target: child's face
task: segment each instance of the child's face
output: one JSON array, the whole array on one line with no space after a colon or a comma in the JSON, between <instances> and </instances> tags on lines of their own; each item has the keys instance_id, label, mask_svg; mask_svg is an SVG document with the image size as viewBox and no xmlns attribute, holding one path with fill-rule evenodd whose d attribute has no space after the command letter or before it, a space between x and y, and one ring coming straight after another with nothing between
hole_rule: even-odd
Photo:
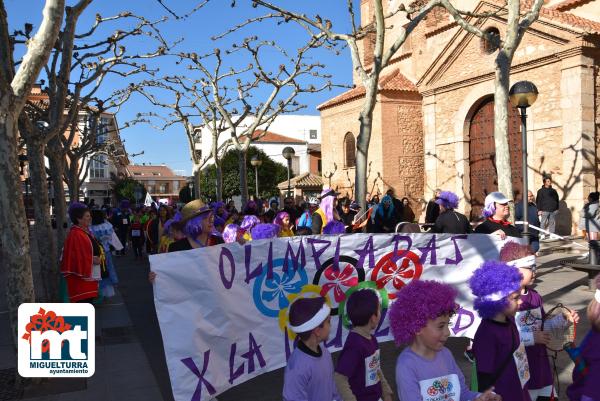
<instances>
[{"instance_id":1,"label":"child's face","mask_svg":"<svg viewBox=\"0 0 600 401\"><path fill-rule=\"evenodd\" d=\"M507 316L512 317L514 317L520 306L522 302L520 298L521 294L520 290L510 294L507 299L508 300L508 304L503 313Z\"/></svg>"},{"instance_id":2,"label":"child's face","mask_svg":"<svg viewBox=\"0 0 600 401\"><path fill-rule=\"evenodd\" d=\"M521 273L523 277L521 284L522 287L528 287L532 285L535 277L535 273L531 269L523 268L518 268Z\"/></svg>"},{"instance_id":3,"label":"child's face","mask_svg":"<svg viewBox=\"0 0 600 401\"><path fill-rule=\"evenodd\" d=\"M328 339L329 337L331 325L330 324L331 316L327 317L325 321L323 322L322 327L319 327L315 328L315 333L317 337L317 339L319 343Z\"/></svg>"},{"instance_id":4,"label":"child's face","mask_svg":"<svg viewBox=\"0 0 600 401\"><path fill-rule=\"evenodd\" d=\"M450 334L449 325L450 317L448 314L444 314L435 319L429 319L427 325L416 334L418 338L426 348L432 351L437 352L441 351L445 344Z\"/></svg>"}]
</instances>

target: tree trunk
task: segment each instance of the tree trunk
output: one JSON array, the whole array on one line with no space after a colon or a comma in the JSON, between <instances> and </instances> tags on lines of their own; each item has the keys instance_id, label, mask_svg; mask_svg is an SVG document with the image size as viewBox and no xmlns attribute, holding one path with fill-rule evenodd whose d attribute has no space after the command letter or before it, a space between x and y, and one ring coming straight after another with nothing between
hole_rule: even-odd
<instances>
[{"instance_id":1,"label":"tree trunk","mask_svg":"<svg viewBox=\"0 0 600 401\"><path fill-rule=\"evenodd\" d=\"M223 200L223 179L222 168L220 160L215 159L216 175L216 195L217 201L222 202Z\"/></svg>"},{"instance_id":2,"label":"tree trunk","mask_svg":"<svg viewBox=\"0 0 600 401\"><path fill-rule=\"evenodd\" d=\"M56 232L57 250L61 249L64 243L66 236L67 213L66 204L66 198L64 188L64 158L59 154L52 154L49 156L50 172L52 181L54 196L54 211L56 226Z\"/></svg>"},{"instance_id":3,"label":"tree trunk","mask_svg":"<svg viewBox=\"0 0 600 401\"><path fill-rule=\"evenodd\" d=\"M247 152L244 150L238 150L239 171L240 177L240 193L241 197L242 209L244 208L248 201L248 194L247 171L246 164Z\"/></svg>"},{"instance_id":4,"label":"tree trunk","mask_svg":"<svg viewBox=\"0 0 600 401\"><path fill-rule=\"evenodd\" d=\"M78 166L74 162L68 169L68 177L67 184L69 191L70 203L79 201L79 189L80 187Z\"/></svg>"},{"instance_id":5,"label":"tree trunk","mask_svg":"<svg viewBox=\"0 0 600 401\"><path fill-rule=\"evenodd\" d=\"M376 101L378 76L366 85L367 91L364 105L359 117L360 123L360 129L356 145L357 150L356 154L355 175L355 199L359 204L363 210L366 210L367 169L368 167L368 155L373 121L372 117Z\"/></svg>"},{"instance_id":6,"label":"tree trunk","mask_svg":"<svg viewBox=\"0 0 600 401\"><path fill-rule=\"evenodd\" d=\"M510 63L509 59L503 51L500 51L495 61L495 83L494 106L494 127L495 153L495 157L498 180L498 190L511 199L513 198L512 177L508 136L508 99L510 72Z\"/></svg>"},{"instance_id":7,"label":"tree trunk","mask_svg":"<svg viewBox=\"0 0 600 401\"><path fill-rule=\"evenodd\" d=\"M0 195L0 227L0 237L2 245L2 265L7 274L6 289L9 319L14 344L17 344L18 310L19 304L35 302L35 295L31 270L30 248L27 219L25 213L21 183L17 158L17 116L10 108L14 97L5 92L0 99Z\"/></svg>"},{"instance_id":8,"label":"tree trunk","mask_svg":"<svg viewBox=\"0 0 600 401\"><path fill-rule=\"evenodd\" d=\"M35 221L34 232L37 245L41 276L45 297L45 302L56 302L58 299L58 285L59 283L57 249L56 240L51 225L50 210L48 196L48 190L44 159L44 149L45 145L42 141L31 138L28 134L26 138L29 172L29 176L31 184L31 193L34 194L33 199L33 204L35 216Z\"/></svg>"}]
</instances>

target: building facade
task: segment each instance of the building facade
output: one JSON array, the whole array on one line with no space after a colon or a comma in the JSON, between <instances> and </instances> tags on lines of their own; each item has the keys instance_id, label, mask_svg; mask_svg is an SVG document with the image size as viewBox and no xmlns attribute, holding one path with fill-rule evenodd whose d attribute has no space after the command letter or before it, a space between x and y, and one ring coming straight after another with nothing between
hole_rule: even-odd
<instances>
[{"instance_id":1,"label":"building facade","mask_svg":"<svg viewBox=\"0 0 600 401\"><path fill-rule=\"evenodd\" d=\"M179 202L179 193L182 188L186 186L187 182L187 177L178 175L170 168L165 165L135 164L127 166L127 175L130 177L143 184L147 191L155 201L163 203L173 204Z\"/></svg>"},{"instance_id":2,"label":"building facade","mask_svg":"<svg viewBox=\"0 0 600 401\"><path fill-rule=\"evenodd\" d=\"M497 53L489 44L459 28L443 9L434 9L414 31L382 74L369 155L370 169L367 191L382 193L392 187L398 196L407 196L422 206L436 188L452 190L461 196L460 209L473 219L478 218L485 194L498 189L494 160L493 126L494 60ZM599 189L598 158L600 147L600 0L595 0L548 1L542 8L539 19L527 31L513 59L510 84L522 80L533 81L540 92L536 103L528 109L528 186L535 194L545 175L551 176L561 199L559 218L561 233L575 232L579 213L589 192ZM364 98L364 89L359 86L321 105L323 139L322 143L324 176L333 171L332 182L338 189L350 188L354 178L353 156L350 145L359 132L357 117ZM518 111L509 106L509 137L515 198L520 200L522 188L520 129ZM504 13L480 20L480 28L502 36L506 31L506 19ZM463 2L457 6L478 11L496 11L500 5L494 1ZM364 24L373 0L363 0L361 4ZM365 40L362 49L368 54L373 44Z\"/></svg>"}]
</instances>

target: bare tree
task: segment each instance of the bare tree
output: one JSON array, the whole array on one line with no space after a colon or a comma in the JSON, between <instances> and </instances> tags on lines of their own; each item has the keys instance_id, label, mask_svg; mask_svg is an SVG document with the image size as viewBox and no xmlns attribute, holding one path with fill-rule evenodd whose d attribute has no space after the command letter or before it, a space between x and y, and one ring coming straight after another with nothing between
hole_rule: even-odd
<instances>
[{"instance_id":1,"label":"bare tree","mask_svg":"<svg viewBox=\"0 0 600 401\"><path fill-rule=\"evenodd\" d=\"M18 121L34 83L47 60L59 34L64 12L64 0L46 0L44 8L42 22L34 37L29 41L27 50L16 72L13 51L13 40L8 30L8 18L4 2L0 0L0 88L0 194L0 224L2 228L0 235L3 246L3 260L7 273L6 289L9 317L14 341L16 345L17 325L17 310L21 303L34 302L35 298L31 268L30 247L28 233L28 226L25 214L17 158Z\"/></svg>"},{"instance_id":2,"label":"bare tree","mask_svg":"<svg viewBox=\"0 0 600 401\"><path fill-rule=\"evenodd\" d=\"M496 36L479 28L477 23L480 18L487 18L504 12L506 8L500 7L496 10L477 13L457 9L447 0L417 1L408 6L401 4L395 9L385 10L382 0L373 0L373 21L361 27L356 24L353 1L347 0L347 7L352 29L350 33L341 33L333 30L331 21L317 15L313 17L290 11L264 0L250 0L254 6L260 6L271 10L270 14L250 19L244 23L235 27L231 31L239 29L244 25L272 18L287 22L293 21L299 24L313 37L324 38L334 42L344 42L350 50L353 68L365 89L365 99L359 116L360 126L357 142L356 171L355 175L356 197L361 206L365 207L368 153L372 130L373 112L381 73L404 43L409 35L434 7L443 7L461 28L498 45L500 49L496 62L495 140L497 148L498 168L500 189L512 194L508 146L508 126L507 99L510 64L515 51L522 38L525 31L538 16L543 0L535 0L533 8L520 20L519 7L520 0L507 0L508 22L506 38L503 42ZM360 57L359 42L369 36L374 37L373 53L368 64ZM401 27L392 27L388 21L398 13L404 13L409 21ZM395 37L386 39L386 34L393 28L397 33Z\"/></svg>"},{"instance_id":3,"label":"bare tree","mask_svg":"<svg viewBox=\"0 0 600 401\"><path fill-rule=\"evenodd\" d=\"M175 123L182 123L187 134L196 180L196 187L200 188L199 171L211 158L215 163L217 168L217 198L222 199L222 174L220 170L220 155L230 146L238 150L240 174L240 191L243 204L248 200L248 186L246 178L246 154L251 143L266 132L257 135L257 129L271 124L279 114L296 111L305 107L296 101L298 94L319 92L333 86L327 75L321 73L323 64L306 62L310 49L321 46L322 39L312 38L291 57L272 41L258 41L256 37L251 37L223 52L219 48L203 57L193 53L181 53L177 55L179 62L185 64L188 70L196 73L198 77L167 76L160 82L148 82L140 92L153 104L170 110L169 117L162 117L155 113L148 113L140 116L140 121L149 122L148 117L161 118L164 122L162 129ZM248 66L239 68L225 67L223 54L246 51L252 61ZM203 157L195 149L201 127L206 127L212 135L211 152ZM161 102L157 95L150 92L150 88L159 88L170 93L176 100L172 103ZM277 52L282 62L273 69L266 64L267 57L262 54L267 48L270 52L267 60L274 61L273 51ZM304 85L301 78L309 76L322 82L322 86ZM226 131L229 135L229 139L219 146L219 138ZM259 102L253 101L259 91L266 92ZM200 121L194 125L194 117Z\"/></svg>"}]
</instances>

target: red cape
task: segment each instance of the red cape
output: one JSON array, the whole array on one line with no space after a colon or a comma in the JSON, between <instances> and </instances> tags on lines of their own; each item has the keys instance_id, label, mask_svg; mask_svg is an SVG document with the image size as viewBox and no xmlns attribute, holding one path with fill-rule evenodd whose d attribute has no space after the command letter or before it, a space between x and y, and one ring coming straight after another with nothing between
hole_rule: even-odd
<instances>
[{"instance_id":1,"label":"red cape","mask_svg":"<svg viewBox=\"0 0 600 401\"><path fill-rule=\"evenodd\" d=\"M87 280L92 276L93 262L93 250L92 243L86 232L81 228L77 226L73 226L69 232L64 245L61 263L61 271L65 276L70 275L75 275Z\"/></svg>"}]
</instances>

